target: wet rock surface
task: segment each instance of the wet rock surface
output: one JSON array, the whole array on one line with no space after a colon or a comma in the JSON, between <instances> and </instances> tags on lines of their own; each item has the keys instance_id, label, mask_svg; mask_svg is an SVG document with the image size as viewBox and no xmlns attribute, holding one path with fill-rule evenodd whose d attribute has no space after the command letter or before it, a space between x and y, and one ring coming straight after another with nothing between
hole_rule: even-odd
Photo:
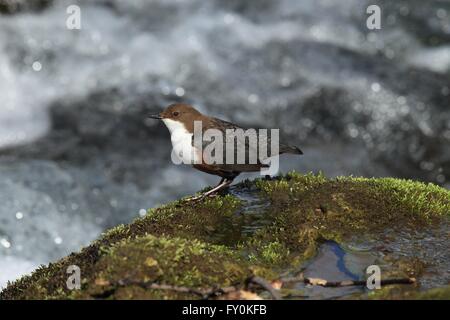
<instances>
[{"instance_id":1,"label":"wet rock surface","mask_svg":"<svg viewBox=\"0 0 450 320\"><path fill-rule=\"evenodd\" d=\"M450 195L448 191L435 185L395 179L338 178L329 180L322 176L302 175L293 172L284 177L243 182L233 187L230 194L219 196L196 203L180 201L149 210L145 216L128 225L122 225L110 230L94 243L80 251L40 269L8 286L0 295L4 299L69 298L157 299L198 298L197 294L142 286L143 283L163 286L196 288L225 287L244 282L249 275L259 276L270 281L276 281L283 277L301 274L311 278L322 278L329 281L362 280L367 278L366 269L371 265L379 265L382 279L403 278L415 278L415 284L383 286L381 290L369 290L364 287L325 288L292 282L281 287L280 293L286 299L361 298L424 298L428 296L448 298L448 239L450 204ZM67 267L74 264L82 270L82 290L71 291L66 289ZM267 298L264 292L254 292Z\"/></svg>"}]
</instances>

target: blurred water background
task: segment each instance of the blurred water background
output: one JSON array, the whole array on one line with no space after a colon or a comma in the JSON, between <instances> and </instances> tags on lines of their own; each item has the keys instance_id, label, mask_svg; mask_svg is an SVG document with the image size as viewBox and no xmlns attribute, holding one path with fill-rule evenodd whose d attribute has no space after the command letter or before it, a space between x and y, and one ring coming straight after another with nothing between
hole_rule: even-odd
<instances>
[{"instance_id":1,"label":"blurred water background","mask_svg":"<svg viewBox=\"0 0 450 320\"><path fill-rule=\"evenodd\" d=\"M204 112L248 126L280 128L286 140L303 148L303 158L285 157L280 170L321 171L328 175L396 176L429 181L450 188L450 0L427 0L365 1L359 0L147 0L121 1L117 0L63 1L39 0L0 0L0 287L38 266L59 258L89 243L108 227L129 222L148 208L192 193L217 182L216 178L170 162L169 134L162 124L144 117L175 101L191 102ZM382 9L382 29L371 31L366 28L366 7L377 3ZM81 7L81 30L67 30L66 7L75 3Z\"/></svg>"}]
</instances>

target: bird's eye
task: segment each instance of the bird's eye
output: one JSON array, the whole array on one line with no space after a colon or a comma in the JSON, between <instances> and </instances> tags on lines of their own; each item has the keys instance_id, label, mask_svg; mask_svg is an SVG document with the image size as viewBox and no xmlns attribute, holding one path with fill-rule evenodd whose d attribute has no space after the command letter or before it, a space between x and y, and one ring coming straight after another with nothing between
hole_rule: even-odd
<instances>
[{"instance_id":1,"label":"bird's eye","mask_svg":"<svg viewBox=\"0 0 450 320\"><path fill-rule=\"evenodd\" d=\"M173 112L173 116L175 116L175 117L179 115L179 112Z\"/></svg>"}]
</instances>

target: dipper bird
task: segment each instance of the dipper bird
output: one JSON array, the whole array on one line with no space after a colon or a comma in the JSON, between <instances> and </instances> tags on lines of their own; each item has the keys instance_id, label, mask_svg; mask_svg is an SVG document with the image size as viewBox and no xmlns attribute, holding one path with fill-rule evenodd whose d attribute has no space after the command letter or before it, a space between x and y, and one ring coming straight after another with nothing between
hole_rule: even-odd
<instances>
[{"instance_id":1,"label":"dipper bird","mask_svg":"<svg viewBox=\"0 0 450 320\"><path fill-rule=\"evenodd\" d=\"M170 132L173 151L177 156L181 156L184 162L190 164L195 168L201 171L209 174L216 175L222 178L217 186L197 197L194 197L189 200L198 200L215 194L222 189L227 188L240 173L260 171L261 168L270 167L263 160L257 151L257 146L248 139L235 141L235 136L230 137L230 133L243 128L229 122L216 118L207 116L201 113L189 104L181 103L170 104L164 111L156 115L150 115L149 118L158 119L162 120ZM234 162L230 163L226 161L227 157L227 149L223 146L223 155L220 161L211 161L211 157L202 152L203 148L208 145L211 139L205 139L204 135L208 129L215 129L223 135L223 142L229 142L231 138L233 143L236 143L237 147L232 150L235 157L241 150L246 156L246 162L240 163ZM277 156L284 153L296 154L300 155L304 153L297 147L279 143L277 153L269 156ZM195 123L201 124L201 133L202 135L201 146L195 143L194 131ZM271 137L262 137L258 131L256 134L259 140L258 145L265 144L267 148L271 147ZM249 161L249 156L253 151L257 156L256 161Z\"/></svg>"}]
</instances>

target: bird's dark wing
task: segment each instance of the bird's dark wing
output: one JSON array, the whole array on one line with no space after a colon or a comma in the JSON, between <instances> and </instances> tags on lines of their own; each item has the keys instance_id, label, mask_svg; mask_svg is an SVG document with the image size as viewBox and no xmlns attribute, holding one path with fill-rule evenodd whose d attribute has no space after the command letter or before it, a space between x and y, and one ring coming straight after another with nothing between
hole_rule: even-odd
<instances>
[{"instance_id":1,"label":"bird's dark wing","mask_svg":"<svg viewBox=\"0 0 450 320\"><path fill-rule=\"evenodd\" d=\"M272 136L270 130L266 130L266 134L261 135L259 129L254 129L256 133L257 139L257 143L251 144L249 140L245 138L245 141L238 141L238 147L242 147L248 150L257 150L258 145L266 145L268 150L268 154L277 155L271 153ZM237 129L248 130L230 122L215 118L213 118L213 123L208 127L219 127L227 129ZM280 142L278 142L278 154L290 153L291 154L304 154L299 148L295 146L291 146ZM230 142L230 137L228 137L226 141Z\"/></svg>"},{"instance_id":2,"label":"bird's dark wing","mask_svg":"<svg viewBox=\"0 0 450 320\"><path fill-rule=\"evenodd\" d=\"M269 157L260 156L258 146L265 145L267 150L265 154L277 155L271 153L271 139L270 130L267 130L265 135L261 135L258 129L246 129L230 122L215 118L211 118L211 120L202 124L203 138L205 133L209 129L219 129L222 134L223 147L222 152L222 161L213 164L218 170L239 172L250 171L258 171L263 167L269 167L261 162ZM279 144L279 149L278 154L285 153L299 153L296 147L291 147L284 144ZM227 146L233 146L233 164L227 164ZM203 139L202 144L203 151L212 143L211 140ZM203 158L208 157L208 152L203 152ZM235 133L230 135L230 132Z\"/></svg>"},{"instance_id":3,"label":"bird's dark wing","mask_svg":"<svg viewBox=\"0 0 450 320\"><path fill-rule=\"evenodd\" d=\"M206 126L205 131L211 128L219 128L223 133L223 161L219 165L222 170L244 172L258 171L263 167L267 167L267 165L261 163L257 151L257 131L255 131L253 142L252 140L243 136L247 129L233 123L216 118L212 118L211 122ZM232 152L232 162L227 165L227 156L229 157L228 152ZM228 150L227 151L227 146L233 148Z\"/></svg>"}]
</instances>

